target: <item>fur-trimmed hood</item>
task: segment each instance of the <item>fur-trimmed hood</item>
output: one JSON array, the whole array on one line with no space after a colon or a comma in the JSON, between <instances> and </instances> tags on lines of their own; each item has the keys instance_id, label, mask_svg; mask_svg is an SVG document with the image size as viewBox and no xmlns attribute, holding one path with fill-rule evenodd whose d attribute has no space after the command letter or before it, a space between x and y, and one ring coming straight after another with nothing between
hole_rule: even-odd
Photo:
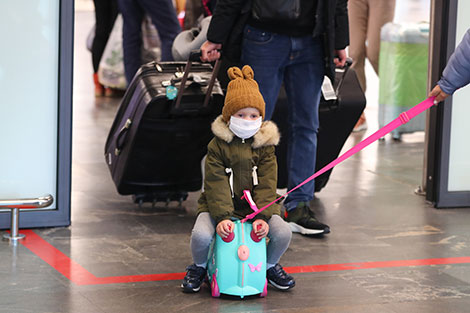
<instances>
[{"instance_id":1,"label":"fur-trimmed hood","mask_svg":"<svg viewBox=\"0 0 470 313\"><path fill-rule=\"evenodd\" d=\"M261 126L260 130L253 136L252 148L259 148L265 146L278 145L280 140L280 134L278 129L275 123L271 121L264 121ZM211 127L213 134L217 137L229 143L232 141L235 136L233 132L229 128L227 123L223 121L222 115L219 115L212 124Z\"/></svg>"}]
</instances>

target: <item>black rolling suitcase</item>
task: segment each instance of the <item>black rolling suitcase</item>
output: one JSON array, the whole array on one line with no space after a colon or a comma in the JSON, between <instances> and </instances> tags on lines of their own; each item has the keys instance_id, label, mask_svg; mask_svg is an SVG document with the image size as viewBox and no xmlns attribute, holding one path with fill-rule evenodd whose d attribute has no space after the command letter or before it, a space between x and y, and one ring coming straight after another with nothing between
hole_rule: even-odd
<instances>
[{"instance_id":1,"label":"black rolling suitcase","mask_svg":"<svg viewBox=\"0 0 470 313\"><path fill-rule=\"evenodd\" d=\"M220 114L223 104L223 93L216 78L218 63L213 67L209 64L194 63L177 62L147 63L141 67L131 83L122 100L105 145L105 158L118 192L123 195L135 195L134 200L138 203L176 200L181 202L186 199L188 191L198 191L202 185L201 161L207 150L207 144L212 139L211 122ZM191 59L198 60L198 55L191 55Z\"/></svg>"},{"instance_id":2,"label":"black rolling suitcase","mask_svg":"<svg viewBox=\"0 0 470 313\"><path fill-rule=\"evenodd\" d=\"M327 100L322 96L319 109L319 115L320 125L317 144L316 167L316 172L337 158L342 148L364 109L366 104L366 99L358 80L355 71L350 68L351 61L349 59L345 69L336 69L336 76L333 85L337 100ZM287 140L288 136L287 132L288 128L287 121L288 108L287 97L284 90L281 89L273 116L272 120L278 125L281 133L281 141L276 150L276 154L278 162L278 188L287 188ZM327 184L332 171L332 169L315 179L315 191L318 192Z\"/></svg>"}]
</instances>

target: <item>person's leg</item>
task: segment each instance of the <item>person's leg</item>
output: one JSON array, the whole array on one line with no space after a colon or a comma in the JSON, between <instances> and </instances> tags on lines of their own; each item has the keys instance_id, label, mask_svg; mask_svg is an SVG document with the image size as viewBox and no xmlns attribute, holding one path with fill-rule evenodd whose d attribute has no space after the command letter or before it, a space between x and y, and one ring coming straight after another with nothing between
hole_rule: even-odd
<instances>
[{"instance_id":1,"label":"person's leg","mask_svg":"<svg viewBox=\"0 0 470 313\"><path fill-rule=\"evenodd\" d=\"M361 88L365 92L367 86L366 82L365 71L366 45L367 35L369 25L369 16L370 12L369 7L369 0L348 0L349 29L350 37L349 55L353 60L352 68L354 68L356 72ZM367 129L365 114L363 112L352 131L355 132L361 131Z\"/></svg>"},{"instance_id":2,"label":"person's leg","mask_svg":"<svg viewBox=\"0 0 470 313\"><path fill-rule=\"evenodd\" d=\"M106 3L106 13L103 17L104 28L106 33L106 41L108 40L113 28L116 19L119 11L118 8L117 0L100 0Z\"/></svg>"},{"instance_id":3,"label":"person's leg","mask_svg":"<svg viewBox=\"0 0 470 313\"><path fill-rule=\"evenodd\" d=\"M107 39L109 39L109 35L110 35L114 26L115 21L119 12L117 0L106 0L110 2L109 3L108 12L106 18L106 25Z\"/></svg>"},{"instance_id":4,"label":"person's leg","mask_svg":"<svg viewBox=\"0 0 470 313\"><path fill-rule=\"evenodd\" d=\"M117 0L94 0L95 10L95 36L92 45L92 61L94 73L95 95L100 96L104 94L104 87L99 83L97 74L100 62L115 20L117 13L117 6L115 2Z\"/></svg>"},{"instance_id":5,"label":"person's leg","mask_svg":"<svg viewBox=\"0 0 470 313\"><path fill-rule=\"evenodd\" d=\"M293 46L289 63L286 68L284 81L289 104L289 114L288 118L290 130L289 134L287 162L288 172L288 190L293 189L315 173L317 142L317 136L319 125L318 109L321 95L321 87L324 77L323 45L321 40L317 38L304 37L302 38L292 38ZM313 212L309 210L308 203L314 198L314 181L312 180L291 192L284 203L286 211L286 220L290 223L292 231L305 234L329 233L329 227L317 221L314 217Z\"/></svg>"},{"instance_id":6,"label":"person's leg","mask_svg":"<svg viewBox=\"0 0 470 313\"><path fill-rule=\"evenodd\" d=\"M271 119L278 96L284 73L284 66L289 59L290 43L289 37L271 33L257 29L248 25L244 31L244 37L242 47L241 63L250 65L254 72L254 78L258 83L260 91L266 103L265 116L265 120Z\"/></svg>"},{"instance_id":7,"label":"person's leg","mask_svg":"<svg viewBox=\"0 0 470 313\"><path fill-rule=\"evenodd\" d=\"M348 3L349 29L350 42L349 49L349 56L353 59L353 63L352 67L355 69L358 79L363 90L366 91L366 83L364 67L365 65L366 49L366 45L368 25L369 7L368 3L378 0L367 1L369 0L349 0Z\"/></svg>"},{"instance_id":8,"label":"person's leg","mask_svg":"<svg viewBox=\"0 0 470 313\"><path fill-rule=\"evenodd\" d=\"M95 10L95 36L92 45L92 55L93 67L95 74L98 70L99 64L113 25L117 14L113 16L110 16L110 12L112 12L112 0L94 0Z\"/></svg>"},{"instance_id":9,"label":"person's leg","mask_svg":"<svg viewBox=\"0 0 470 313\"><path fill-rule=\"evenodd\" d=\"M102 17L103 19L104 28L106 33L106 46L113 28L119 11L118 8L117 0L101 0L101 1L106 3L107 7L106 8L106 14ZM110 88L104 85L105 89L105 96L115 96L120 94L118 93L117 93L115 89ZM101 59L102 58L102 54L100 58Z\"/></svg>"},{"instance_id":10,"label":"person's leg","mask_svg":"<svg viewBox=\"0 0 470 313\"><path fill-rule=\"evenodd\" d=\"M150 17L158 32L161 41L162 61L169 61L173 60L171 51L174 39L181 32L181 28L177 18L176 11L171 0L138 0L138 1Z\"/></svg>"},{"instance_id":11,"label":"person's leg","mask_svg":"<svg viewBox=\"0 0 470 313\"><path fill-rule=\"evenodd\" d=\"M130 84L135 74L141 65L141 26L144 14L143 9L139 6L138 1L132 0L118 0L119 8L123 18L123 52L125 72L127 83Z\"/></svg>"},{"instance_id":12,"label":"person's leg","mask_svg":"<svg viewBox=\"0 0 470 313\"><path fill-rule=\"evenodd\" d=\"M106 14L106 6L104 2L99 0L94 0L95 14L95 35L93 40L91 54L92 52L92 59L94 72L95 74L98 70L99 63L106 44L106 34L103 25L103 17L102 19L103 14Z\"/></svg>"},{"instance_id":13,"label":"person's leg","mask_svg":"<svg viewBox=\"0 0 470 313\"><path fill-rule=\"evenodd\" d=\"M268 282L275 287L282 290L286 290L295 286L295 282L294 278L285 272L279 262L281 257L287 249L291 241L292 233L288 224L278 215L273 215L268 222L269 226L269 231L268 236L270 240L267 249L267 263L266 265Z\"/></svg>"},{"instance_id":14,"label":"person's leg","mask_svg":"<svg viewBox=\"0 0 470 313\"><path fill-rule=\"evenodd\" d=\"M267 247L267 269L268 269L278 263L281 257L287 249L291 241L292 233L288 224L278 215L273 215L268 222L269 228L269 232L268 236L270 240Z\"/></svg>"},{"instance_id":15,"label":"person's leg","mask_svg":"<svg viewBox=\"0 0 470 313\"><path fill-rule=\"evenodd\" d=\"M380 47L380 35L382 26L387 23L393 21L395 9L395 0L368 0L369 4L369 26L367 32L367 57L375 71L378 75L378 67Z\"/></svg>"},{"instance_id":16,"label":"person's leg","mask_svg":"<svg viewBox=\"0 0 470 313\"><path fill-rule=\"evenodd\" d=\"M209 213L205 212L199 214L197 218L191 234L191 238L190 243L194 264L189 265L187 268L187 272L181 285L183 292L198 292L203 281L206 275L206 269L207 259L211 243L214 237L215 231L215 221L211 218Z\"/></svg>"},{"instance_id":17,"label":"person's leg","mask_svg":"<svg viewBox=\"0 0 470 313\"><path fill-rule=\"evenodd\" d=\"M320 40L307 37L295 39L298 43L299 50L291 52L293 56L290 63L286 68L284 82L288 99L289 107L289 120L290 134L288 140L289 143L287 160L288 164L288 191L301 183L315 172L315 166L317 142L317 136L319 125L318 109L321 95L321 87L324 77L323 47ZM291 192L285 202L285 205L288 209L293 208L300 202L308 202L313 199L314 193L314 180Z\"/></svg>"},{"instance_id":18,"label":"person's leg","mask_svg":"<svg viewBox=\"0 0 470 313\"><path fill-rule=\"evenodd\" d=\"M214 237L215 231L215 221L211 218L209 213L204 212L199 214L197 218L191 234L191 238L190 243L193 260L196 265L200 267L206 268L207 258L209 251L210 245Z\"/></svg>"}]
</instances>

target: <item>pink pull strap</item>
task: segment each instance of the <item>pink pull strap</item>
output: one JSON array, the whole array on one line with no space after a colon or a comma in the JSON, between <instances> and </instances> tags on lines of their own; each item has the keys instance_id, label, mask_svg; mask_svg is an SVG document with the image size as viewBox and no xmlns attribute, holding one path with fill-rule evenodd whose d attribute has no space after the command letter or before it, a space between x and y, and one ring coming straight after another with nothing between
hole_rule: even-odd
<instances>
[{"instance_id":1,"label":"pink pull strap","mask_svg":"<svg viewBox=\"0 0 470 313\"><path fill-rule=\"evenodd\" d=\"M243 191L244 195L240 198L242 199L246 199L246 200L249 204L251 208L254 212L258 212L259 210L256 205L252 198L251 193L249 190L245 190Z\"/></svg>"},{"instance_id":2,"label":"pink pull strap","mask_svg":"<svg viewBox=\"0 0 470 313\"><path fill-rule=\"evenodd\" d=\"M384 136L400 126L407 123L410 120L434 105L435 97L430 97L417 105L402 113L395 119L365 139L333 161L308 178L307 179L278 198L260 209L246 216L242 221L243 222L254 217L259 213L281 199L285 197L289 194L332 168L350 157L363 149L380 138L384 137Z\"/></svg>"}]
</instances>

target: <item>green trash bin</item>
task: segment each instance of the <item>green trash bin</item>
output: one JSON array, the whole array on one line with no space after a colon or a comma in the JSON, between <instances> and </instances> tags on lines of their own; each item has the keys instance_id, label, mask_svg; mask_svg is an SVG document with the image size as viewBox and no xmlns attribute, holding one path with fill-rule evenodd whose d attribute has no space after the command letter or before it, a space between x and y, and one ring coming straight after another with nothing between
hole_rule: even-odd
<instances>
[{"instance_id":1,"label":"green trash bin","mask_svg":"<svg viewBox=\"0 0 470 313\"><path fill-rule=\"evenodd\" d=\"M409 24L402 24L388 23L382 27L381 34L381 45L379 61L379 127L383 127L402 113L425 99L427 94L428 61L429 23ZM400 139L403 133L409 133L419 131L423 131L425 127L425 115L422 114L396 129L392 133L393 138Z\"/></svg>"}]
</instances>

